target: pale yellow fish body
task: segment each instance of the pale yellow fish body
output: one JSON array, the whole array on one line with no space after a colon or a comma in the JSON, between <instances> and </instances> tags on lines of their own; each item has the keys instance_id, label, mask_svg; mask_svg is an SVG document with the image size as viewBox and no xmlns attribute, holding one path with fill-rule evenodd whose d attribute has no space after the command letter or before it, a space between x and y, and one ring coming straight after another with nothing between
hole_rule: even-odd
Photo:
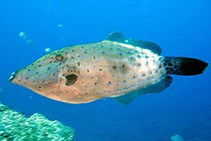
<instances>
[{"instance_id":1,"label":"pale yellow fish body","mask_svg":"<svg viewBox=\"0 0 211 141\"><path fill-rule=\"evenodd\" d=\"M168 68L164 57L160 56L161 49L155 43L139 40L127 39L117 32L110 35L102 42L67 47L50 53L44 56L28 66L17 71L11 77L10 81L24 86L42 95L50 98L56 100L69 103L85 103L107 97L116 97L117 100L124 104L129 104L133 99L139 95L155 92L159 92L167 88L170 84L172 80L171 77L167 77L167 72L176 67ZM128 94L141 88L140 94ZM178 65L178 61L173 61L174 65ZM131 43L138 41L138 43L133 44ZM135 45L143 45L143 47L137 46ZM145 47L151 45L149 49ZM128 95L128 97L122 97L124 95ZM121 97L125 98L121 99Z\"/></svg>"}]
</instances>

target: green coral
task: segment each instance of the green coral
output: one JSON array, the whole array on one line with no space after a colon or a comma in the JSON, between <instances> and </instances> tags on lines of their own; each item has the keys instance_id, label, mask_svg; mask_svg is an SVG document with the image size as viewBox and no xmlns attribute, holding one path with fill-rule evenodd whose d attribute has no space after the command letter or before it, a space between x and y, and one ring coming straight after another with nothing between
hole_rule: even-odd
<instances>
[{"instance_id":1,"label":"green coral","mask_svg":"<svg viewBox=\"0 0 211 141\"><path fill-rule=\"evenodd\" d=\"M37 113L28 118L24 115L20 113L16 112L12 110L8 107L0 103L0 140L6 141L9 140L17 140L26 141L30 140L35 141L40 141L44 140L49 141L72 141L74 137L74 131L72 128L65 126L61 123L55 120L56 121L51 121L42 115Z\"/></svg>"}]
</instances>

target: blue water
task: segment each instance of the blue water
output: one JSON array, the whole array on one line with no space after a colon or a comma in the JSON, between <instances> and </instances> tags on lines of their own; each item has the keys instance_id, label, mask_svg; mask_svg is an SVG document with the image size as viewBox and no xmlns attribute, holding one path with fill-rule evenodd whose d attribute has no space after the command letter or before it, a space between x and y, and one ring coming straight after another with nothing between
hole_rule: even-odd
<instances>
[{"instance_id":1,"label":"blue water","mask_svg":"<svg viewBox=\"0 0 211 141\"><path fill-rule=\"evenodd\" d=\"M12 72L29 64L45 54L44 49L49 47L53 50L60 49L66 46L87 43L102 41L108 34L114 31L120 31L128 37L153 41L159 44L163 50L162 54L168 56L178 56L195 57L211 63L211 44L210 40L211 34L211 2L207 0L179 0L175 1L165 0L101 0L64 0L60 1L52 0L21 0L17 1L11 0L2 0L0 6L0 45L1 49L0 54L1 58L0 65L0 85L3 90L0 98L0 102L13 107L14 110L31 115L38 112L43 114L52 120L58 120L65 124L74 128L76 132L75 137L75 141L169 141L171 136L178 134L182 136L186 141L209 141L211 138L211 93L210 89L211 79L211 67L208 67L203 75L186 77L182 76L173 76L174 79L172 85L166 90L157 94L150 94L138 97L132 104L125 106L118 103L110 98L86 104L75 105L52 100L37 94L26 88L7 82ZM20 38L18 34L23 31L28 35L28 39L34 40L34 46L29 46L24 39ZM59 28L58 24L62 24L64 28Z\"/></svg>"}]
</instances>

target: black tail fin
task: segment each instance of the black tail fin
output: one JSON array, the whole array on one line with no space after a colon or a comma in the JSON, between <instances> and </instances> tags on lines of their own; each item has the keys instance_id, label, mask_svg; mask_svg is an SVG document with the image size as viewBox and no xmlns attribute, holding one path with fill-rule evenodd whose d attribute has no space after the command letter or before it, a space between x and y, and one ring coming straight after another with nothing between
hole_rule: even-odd
<instances>
[{"instance_id":1,"label":"black tail fin","mask_svg":"<svg viewBox=\"0 0 211 141\"><path fill-rule=\"evenodd\" d=\"M165 57L165 61L164 65L166 66L167 72L169 74L186 75L193 75L202 74L203 72L209 64L200 60L192 58L180 57Z\"/></svg>"}]
</instances>

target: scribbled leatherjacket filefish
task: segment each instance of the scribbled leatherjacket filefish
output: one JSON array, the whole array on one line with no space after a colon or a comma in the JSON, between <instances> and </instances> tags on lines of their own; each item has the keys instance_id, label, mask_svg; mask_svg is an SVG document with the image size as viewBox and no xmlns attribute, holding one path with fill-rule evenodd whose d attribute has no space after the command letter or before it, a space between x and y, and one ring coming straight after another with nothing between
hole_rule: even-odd
<instances>
[{"instance_id":1,"label":"scribbled leatherjacket filefish","mask_svg":"<svg viewBox=\"0 0 211 141\"><path fill-rule=\"evenodd\" d=\"M42 57L33 63L25 67L14 72L10 78L9 81L23 86L29 88L37 93L52 99L69 103L86 103L106 97L111 97L123 104L128 104L133 101L133 99L140 95L151 93L157 93L162 91L169 87L172 82L172 77L168 75L194 75L201 74L209 64L197 59L181 57L167 57L161 56L161 48L155 43L147 41L127 38L119 32L113 32L101 42L79 45L67 47L59 50L54 51ZM140 90L135 93L130 93L136 90Z\"/></svg>"}]
</instances>

